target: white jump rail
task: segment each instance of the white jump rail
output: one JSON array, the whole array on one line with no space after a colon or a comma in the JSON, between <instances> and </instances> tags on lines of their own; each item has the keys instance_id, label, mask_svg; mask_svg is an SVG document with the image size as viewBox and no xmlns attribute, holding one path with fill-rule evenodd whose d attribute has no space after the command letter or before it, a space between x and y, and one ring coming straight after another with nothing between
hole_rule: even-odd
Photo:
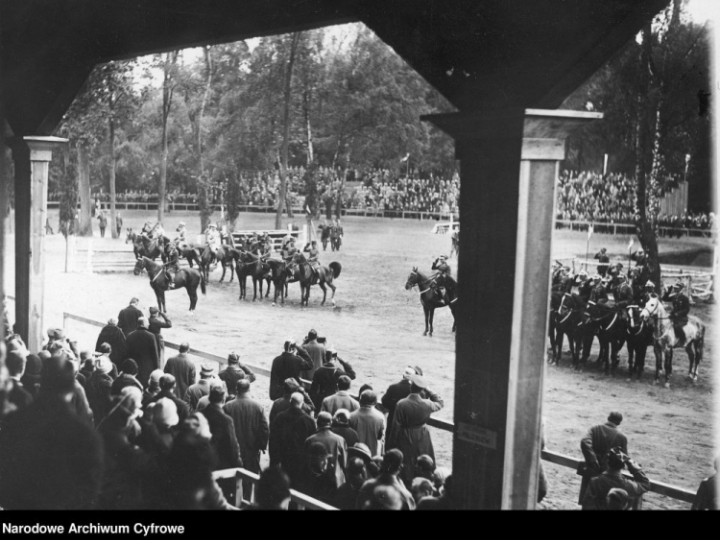
<instances>
[{"instance_id":1,"label":"white jump rail","mask_svg":"<svg viewBox=\"0 0 720 540\"><path fill-rule=\"evenodd\" d=\"M666 496L684 502L693 503L695 498L695 491L662 482L651 480L650 492ZM575 470L583 460L548 450L542 450L541 455L542 460ZM258 476L244 469L227 469L223 471L217 471L213 474L223 473L222 478L233 478L236 474L256 483ZM63 312L63 328L66 328L66 320L73 320L97 327L103 328L107 324L84 317L65 312ZM431 417L426 424L437 429L451 433L455 433L455 425L449 421ZM189 353L195 356L214 361L223 366L228 362L225 358L203 351L190 348ZM305 498L296 500L300 505L305 500L313 504L318 503L328 508L315 508L328 510L334 508L295 491L297 497ZM270 377L270 370L262 367L248 364L249 368L259 375ZM178 349L180 345L165 340L165 346L174 349ZM311 381L302 380L308 388ZM305 508L312 508L310 505Z\"/></svg>"},{"instance_id":2,"label":"white jump rail","mask_svg":"<svg viewBox=\"0 0 720 540\"><path fill-rule=\"evenodd\" d=\"M231 468L212 472L214 480L223 479L234 479L236 482L236 505L242 507L246 507L255 502L255 497L256 485L259 480L259 475L242 468ZM319 510L332 511L339 509L295 490L291 488L290 493L291 501L294 502L299 510ZM242 484L243 480L251 482L252 487L249 499L244 497Z\"/></svg>"}]
</instances>

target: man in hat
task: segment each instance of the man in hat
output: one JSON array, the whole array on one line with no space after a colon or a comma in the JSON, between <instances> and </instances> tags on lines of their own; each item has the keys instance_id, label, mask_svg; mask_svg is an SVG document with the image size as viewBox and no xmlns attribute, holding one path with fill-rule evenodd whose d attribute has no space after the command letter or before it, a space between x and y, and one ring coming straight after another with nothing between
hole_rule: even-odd
<instances>
[{"instance_id":1,"label":"man in hat","mask_svg":"<svg viewBox=\"0 0 720 540\"><path fill-rule=\"evenodd\" d=\"M269 414L270 423L280 413L290 408L291 397L293 393L301 393L304 397L304 402L302 410L311 417L315 417L315 408L311 398L305 389L299 384L295 378L287 378L283 384L283 392L282 396L274 401Z\"/></svg>"},{"instance_id":2,"label":"man in hat","mask_svg":"<svg viewBox=\"0 0 720 540\"><path fill-rule=\"evenodd\" d=\"M217 262L220 258L218 253L220 248L220 238L217 229L216 225L211 223L208 227L205 232L206 238L206 249L203 255L203 258L207 258L212 252L213 257L214 255L215 265Z\"/></svg>"},{"instance_id":3,"label":"man in hat","mask_svg":"<svg viewBox=\"0 0 720 540\"><path fill-rule=\"evenodd\" d=\"M110 318L106 326L102 328L96 342L95 350L98 351L102 343L108 343L111 347L112 351L110 355L111 361L118 367L124 358L126 358L126 337L122 330L117 326L118 320L114 318Z\"/></svg>"},{"instance_id":4,"label":"man in hat","mask_svg":"<svg viewBox=\"0 0 720 540\"><path fill-rule=\"evenodd\" d=\"M357 457L349 457L346 473L346 482L337 490L335 498L331 504L335 507L341 510L354 510L357 504L357 500L360 490L367 479L367 472L364 459Z\"/></svg>"},{"instance_id":5,"label":"man in hat","mask_svg":"<svg viewBox=\"0 0 720 540\"><path fill-rule=\"evenodd\" d=\"M627 311L628 306L632 305L634 300L634 294L631 286L628 284L626 275L623 272L617 275L618 285L614 295L615 299L615 308L620 312L622 319L629 320L632 324L632 317L630 317Z\"/></svg>"},{"instance_id":6,"label":"man in hat","mask_svg":"<svg viewBox=\"0 0 720 540\"><path fill-rule=\"evenodd\" d=\"M357 433L353 428L349 426L349 420L350 412L346 409L339 409L334 414L331 429L334 433L344 438L349 449L350 448L360 441Z\"/></svg>"},{"instance_id":7,"label":"man in hat","mask_svg":"<svg viewBox=\"0 0 720 540\"><path fill-rule=\"evenodd\" d=\"M395 409L398 402L403 399L409 396L411 391L411 378L417 374L415 368L409 366L404 369L401 381L390 385L381 400L383 406L388 413L387 424L387 434L391 431L393 423Z\"/></svg>"},{"instance_id":8,"label":"man in hat","mask_svg":"<svg viewBox=\"0 0 720 540\"><path fill-rule=\"evenodd\" d=\"M176 390L176 380L173 375L165 373L161 377L159 383L160 391L156 396L152 398L151 403L159 401L161 399L168 399L175 404L181 423L187 418L190 412L188 404L177 397Z\"/></svg>"},{"instance_id":9,"label":"man in hat","mask_svg":"<svg viewBox=\"0 0 720 540\"><path fill-rule=\"evenodd\" d=\"M196 370L195 365L188 357L188 352L190 347L188 342L184 341L179 345L179 354L169 359L164 368L164 372L173 375L176 381L177 396L184 398L189 387L195 383L196 375Z\"/></svg>"},{"instance_id":10,"label":"man in hat","mask_svg":"<svg viewBox=\"0 0 720 540\"><path fill-rule=\"evenodd\" d=\"M185 222L181 222L176 229L177 235L174 240L175 245L179 249L181 249L187 245L186 234L187 234Z\"/></svg>"},{"instance_id":11,"label":"man in hat","mask_svg":"<svg viewBox=\"0 0 720 540\"><path fill-rule=\"evenodd\" d=\"M116 229L117 237L120 237L122 234L123 220L119 211L116 214Z\"/></svg>"},{"instance_id":12,"label":"man in hat","mask_svg":"<svg viewBox=\"0 0 720 540\"><path fill-rule=\"evenodd\" d=\"M641 303L643 307L650 298L657 298L657 294L656 292L655 285L652 281L648 280L645 284L644 288L644 292Z\"/></svg>"},{"instance_id":13,"label":"man in hat","mask_svg":"<svg viewBox=\"0 0 720 540\"><path fill-rule=\"evenodd\" d=\"M86 389L86 394L89 405L92 410L96 427L102 421L103 421L109 412L111 405L111 390L113 381L112 372L114 366L108 356L103 355L96 360L95 369L87 382Z\"/></svg>"},{"instance_id":14,"label":"man in hat","mask_svg":"<svg viewBox=\"0 0 720 540\"><path fill-rule=\"evenodd\" d=\"M609 258L607 254L607 249L604 247L593 257L598 260L600 264L598 264L597 271L601 277L605 277L608 271L609 265L606 263L609 263Z\"/></svg>"},{"instance_id":15,"label":"man in hat","mask_svg":"<svg viewBox=\"0 0 720 540\"><path fill-rule=\"evenodd\" d=\"M200 373L200 380L196 383L189 386L184 396L184 400L189 406L191 411L197 411L198 404L201 398L209 394L210 387L210 383L215 377L214 369L210 366L202 365Z\"/></svg>"},{"instance_id":16,"label":"man in hat","mask_svg":"<svg viewBox=\"0 0 720 540\"><path fill-rule=\"evenodd\" d=\"M147 323L146 318L142 317L137 320L137 329L128 335L126 341L128 357L134 358L138 365L138 378L141 382L147 381L151 372L156 369L160 369L159 360L159 355L156 336L147 329Z\"/></svg>"},{"instance_id":17,"label":"man in hat","mask_svg":"<svg viewBox=\"0 0 720 540\"><path fill-rule=\"evenodd\" d=\"M271 466L281 465L294 484L301 481L305 456L305 440L316 431L316 424L314 419L306 414L302 409L304 401L304 395L296 391L291 397L290 408L277 415L270 424L269 451L270 462Z\"/></svg>"},{"instance_id":18,"label":"man in hat","mask_svg":"<svg viewBox=\"0 0 720 540\"><path fill-rule=\"evenodd\" d=\"M598 284L601 279L599 275L595 275L586 278L579 286L578 289L578 294L582 300L586 303L588 302L596 285ZM580 274L584 273L587 277L587 273L583 270Z\"/></svg>"},{"instance_id":19,"label":"man in hat","mask_svg":"<svg viewBox=\"0 0 720 540\"><path fill-rule=\"evenodd\" d=\"M320 443L324 445L327 450L330 457L330 467L333 468L337 481L336 488L342 485L345 481L344 470L347 464L347 444L344 438L333 432L331 428L332 422L332 418L331 414L323 411L318 415L317 422L317 431L306 439L305 444L305 451L308 453L313 443Z\"/></svg>"},{"instance_id":20,"label":"man in hat","mask_svg":"<svg viewBox=\"0 0 720 540\"><path fill-rule=\"evenodd\" d=\"M6 388L7 396L7 401L13 406L15 410L22 410L28 407L33 401L33 397L29 392L25 390L21 382L25 370L26 362L26 356L17 351L12 351L7 354L6 362L9 378L9 389Z\"/></svg>"},{"instance_id":21,"label":"man in hat","mask_svg":"<svg viewBox=\"0 0 720 540\"><path fill-rule=\"evenodd\" d=\"M598 304L606 304L608 301L607 286L609 282L609 278L606 274L606 276L602 277L600 281L593 289L589 300Z\"/></svg>"},{"instance_id":22,"label":"man in hat","mask_svg":"<svg viewBox=\"0 0 720 540\"><path fill-rule=\"evenodd\" d=\"M607 470L592 479L582 502L582 510L601 510L608 509L607 498L610 491L615 488L624 490L630 499L637 499L650 489L650 482L638 463L632 460L620 446L615 446L606 453ZM626 465L633 478L632 480L621 474Z\"/></svg>"},{"instance_id":23,"label":"man in hat","mask_svg":"<svg viewBox=\"0 0 720 540\"><path fill-rule=\"evenodd\" d=\"M580 446L585 458L585 466L583 472L578 504L583 504L586 492L591 480L602 473L606 468L606 459L610 449L618 445L627 454L627 437L618 429L623 417L621 413L613 411L609 415L606 423L591 427L581 441Z\"/></svg>"},{"instance_id":24,"label":"man in hat","mask_svg":"<svg viewBox=\"0 0 720 540\"><path fill-rule=\"evenodd\" d=\"M311 329L303 342L303 347L313 361L313 368L302 372L301 375L303 379L312 380L315 372L318 369L324 364L326 348L325 345L318 342L318 335L316 330Z\"/></svg>"},{"instance_id":25,"label":"man in hat","mask_svg":"<svg viewBox=\"0 0 720 540\"><path fill-rule=\"evenodd\" d=\"M323 246L323 251L325 251L330 238L331 227L328 224L326 219L323 219L323 223L319 225L319 227L321 238L321 242Z\"/></svg>"},{"instance_id":26,"label":"man in hat","mask_svg":"<svg viewBox=\"0 0 720 540\"><path fill-rule=\"evenodd\" d=\"M303 252L307 253L306 259L310 266L312 270L315 281L317 278L317 270L320 266L319 257L319 251L316 240L312 240L311 242L304 247Z\"/></svg>"},{"instance_id":27,"label":"man in hat","mask_svg":"<svg viewBox=\"0 0 720 540\"><path fill-rule=\"evenodd\" d=\"M143 407L147 406L160 391L160 387L159 385L160 379L164 374L162 370L156 369L151 373L144 391L143 390L143 394L142 403ZM145 384L143 381L141 384Z\"/></svg>"},{"instance_id":28,"label":"man in hat","mask_svg":"<svg viewBox=\"0 0 720 540\"><path fill-rule=\"evenodd\" d=\"M298 485L298 489L305 494L328 504L332 504L335 499L338 486L336 480L331 456L325 445L319 442L315 442L307 446L304 467Z\"/></svg>"},{"instance_id":29,"label":"man in hat","mask_svg":"<svg viewBox=\"0 0 720 540\"><path fill-rule=\"evenodd\" d=\"M296 343L295 339L289 339L284 342L284 351L278 356L273 359L271 366L269 395L271 400L277 400L283 396L283 386L286 379L293 378L299 386L302 372L314 370L313 360L302 346Z\"/></svg>"},{"instance_id":30,"label":"man in hat","mask_svg":"<svg viewBox=\"0 0 720 540\"><path fill-rule=\"evenodd\" d=\"M394 488L400 495L402 503L400 509L407 510L414 510L416 506L413 498L411 494L399 479L399 477L403 469L403 463L404 457L402 452L397 449L390 449L383 457L382 463L378 478L367 480L360 490L357 500L357 509L367 509L372 502L373 496L377 488L383 487Z\"/></svg>"},{"instance_id":31,"label":"man in hat","mask_svg":"<svg viewBox=\"0 0 720 540\"><path fill-rule=\"evenodd\" d=\"M161 333L162 328L172 328L172 323L165 313L160 312L158 308L151 306L149 309L150 317L148 323L148 330L155 335L157 343L159 358L159 368L162 369L164 367L165 359L164 355L165 351L164 339Z\"/></svg>"},{"instance_id":32,"label":"man in hat","mask_svg":"<svg viewBox=\"0 0 720 540\"><path fill-rule=\"evenodd\" d=\"M117 325L122 331L126 338L134 331L137 329L137 322L139 318L143 317L143 312L137 307L139 300L135 297L130 300L129 306L119 312L117 320Z\"/></svg>"},{"instance_id":33,"label":"man in hat","mask_svg":"<svg viewBox=\"0 0 720 540\"><path fill-rule=\"evenodd\" d=\"M631 254L631 260L636 261L636 267L641 267L646 266L647 262L647 258L644 251L640 249L635 252Z\"/></svg>"},{"instance_id":34,"label":"man in hat","mask_svg":"<svg viewBox=\"0 0 720 540\"><path fill-rule=\"evenodd\" d=\"M236 383L242 379L247 378L250 383L254 382L257 378L250 368L240 362L240 358L239 354L235 352L231 352L228 356L228 363L225 369L219 373L219 379L226 383L228 392L230 399L234 398L236 394Z\"/></svg>"},{"instance_id":35,"label":"man in hat","mask_svg":"<svg viewBox=\"0 0 720 540\"><path fill-rule=\"evenodd\" d=\"M435 461L434 449L430 431L426 424L432 413L441 410L445 402L436 394L429 389L427 383L421 375L414 375L411 379L411 389L408 397L399 401L395 409L394 423L388 441L388 448L398 448L403 454L405 461L405 466L402 477L407 485L411 485L414 474L414 468L417 457L423 454L427 454ZM429 399L425 399L421 395L424 390Z\"/></svg>"},{"instance_id":36,"label":"man in hat","mask_svg":"<svg viewBox=\"0 0 720 540\"><path fill-rule=\"evenodd\" d=\"M211 441L217 456L216 470L239 467L244 466L240 456L240 450L235 431L233 419L223 411L226 395L225 388L220 384L213 384L209 393L209 404L203 409L202 414L207 418L212 436Z\"/></svg>"},{"instance_id":37,"label":"man in hat","mask_svg":"<svg viewBox=\"0 0 720 540\"><path fill-rule=\"evenodd\" d=\"M685 341L685 335L684 328L688 323L688 317L690 309L690 302L688 297L685 293L685 283L681 280L677 280L673 286L669 290L664 300L672 300L672 310L670 317L673 323L675 333L681 343Z\"/></svg>"},{"instance_id":38,"label":"man in hat","mask_svg":"<svg viewBox=\"0 0 720 540\"><path fill-rule=\"evenodd\" d=\"M232 418L236 437L239 443L240 453L244 468L255 473L260 473L260 454L266 450L269 436L269 425L264 413L264 407L249 396L250 382L246 379L239 379L236 384L236 397L223 407L224 412Z\"/></svg>"},{"instance_id":39,"label":"man in hat","mask_svg":"<svg viewBox=\"0 0 720 540\"><path fill-rule=\"evenodd\" d=\"M323 365L315 371L309 393L318 411L322 409L324 400L338 391L339 380L344 376L350 379L355 379L356 375L349 363L343 361L337 357L337 353L333 349L325 351L325 359ZM340 403L338 408L342 408L344 403ZM328 412L334 413L336 409ZM350 409L355 410L356 406Z\"/></svg>"},{"instance_id":40,"label":"man in hat","mask_svg":"<svg viewBox=\"0 0 720 540\"><path fill-rule=\"evenodd\" d=\"M345 409L351 412L360 408L359 403L350 394L351 378L346 375L341 375L337 380L337 392L323 399L320 407L322 411L325 411L333 415L340 409ZM319 369L315 376L322 372Z\"/></svg>"},{"instance_id":41,"label":"man in hat","mask_svg":"<svg viewBox=\"0 0 720 540\"><path fill-rule=\"evenodd\" d=\"M360 408L350 414L349 424L358 434L359 441L368 447L372 457L381 454L383 437L385 432L385 416L375 408L377 401L377 396L373 390L365 390L360 395Z\"/></svg>"}]
</instances>

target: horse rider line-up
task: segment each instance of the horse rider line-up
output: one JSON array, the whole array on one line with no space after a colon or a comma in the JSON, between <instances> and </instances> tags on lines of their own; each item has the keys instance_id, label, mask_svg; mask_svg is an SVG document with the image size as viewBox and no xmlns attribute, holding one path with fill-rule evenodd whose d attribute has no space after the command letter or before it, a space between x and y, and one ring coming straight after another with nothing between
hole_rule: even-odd
<instances>
[{"instance_id":1,"label":"horse rider line-up","mask_svg":"<svg viewBox=\"0 0 720 540\"><path fill-rule=\"evenodd\" d=\"M584 302L594 306L612 307L630 327L634 327L634 320L629 311L634 305L642 309L650 298L658 298L655 285L649 278L641 289L634 291L626 274L622 272L622 263L611 264L604 246L594 257L599 261L597 274L590 278L584 269L572 276L570 268L557 262L552 277L552 290L571 294L573 285L578 287L578 295ZM685 340L684 326L688 323L690 304L689 298L685 293L685 284L678 279L666 292L662 299L664 301L672 301L672 310L670 317L673 323L675 332L681 343ZM633 253L629 258L637 263L632 270L639 269L635 273L642 277L647 275L646 269L647 261L644 251L640 249ZM612 292L615 301L613 306L608 306L608 288Z\"/></svg>"}]
</instances>

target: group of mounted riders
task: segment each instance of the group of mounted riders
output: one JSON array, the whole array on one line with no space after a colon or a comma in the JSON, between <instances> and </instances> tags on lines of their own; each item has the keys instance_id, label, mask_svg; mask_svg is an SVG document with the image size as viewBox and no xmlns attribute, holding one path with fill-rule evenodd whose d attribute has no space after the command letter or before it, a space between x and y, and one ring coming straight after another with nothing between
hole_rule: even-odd
<instances>
[{"instance_id":1,"label":"group of mounted riders","mask_svg":"<svg viewBox=\"0 0 720 540\"><path fill-rule=\"evenodd\" d=\"M331 283L332 279L326 274L339 273L339 263L332 263L331 267L335 265L331 272L324 272L319 260L319 252L317 241L313 240L305 245L302 252L295 246L296 238L290 233L281 240L281 260L272 259L273 249L273 242L268 232L241 236L238 242L234 241L232 235L220 231L217 225L212 222L205 230L205 246L194 246L188 241L186 226L181 222L176 230L177 234L173 240L167 237L161 224L146 222L137 238L129 228L127 237L134 240L136 258L146 254L154 258L149 252L152 246L157 246L161 257L164 262L164 272L170 289L175 287L174 277L179 268L179 258L186 257L191 268L197 262L203 278L207 283L209 269L214 269L219 262L223 267L223 280L226 266L231 267L231 282L233 274L233 261L237 266L238 279L241 279L241 269L248 269L249 273L243 272L242 276L252 275L254 282L259 280L262 298L262 280L268 280L268 292L271 278L276 284L276 297L278 281L282 281L286 286L288 282L301 281L299 265L304 263L309 267L308 286L320 283L324 290L323 282L334 288ZM241 298L244 298L244 278L241 282ZM339 227L338 221L334 220L333 227ZM343 235L340 227L338 235Z\"/></svg>"},{"instance_id":2,"label":"group of mounted riders","mask_svg":"<svg viewBox=\"0 0 720 540\"><path fill-rule=\"evenodd\" d=\"M595 257L599 261L597 274L590 276L584 269L574 275L569 268L556 261L553 268L550 322L550 336L553 353L552 361L558 364L562 351L562 338L567 335L572 354L574 367L579 370L581 353L583 362L587 361L594 335L598 336L600 343L600 352L598 360L603 362L607 374L611 358L613 373L618 365L617 354L626 341L628 346L630 375L641 376L647 347L653 345L659 358L657 343L658 335L646 308L651 301L654 307L662 301L672 302L672 311L669 315L675 340L669 347L689 345L690 338L684 334L689 321L690 303L683 281L678 280L663 293L648 277L647 258L641 249L630 257L637 265L629 270L630 277L624 273L622 263L610 264L605 247ZM613 302L608 296L612 292Z\"/></svg>"}]
</instances>

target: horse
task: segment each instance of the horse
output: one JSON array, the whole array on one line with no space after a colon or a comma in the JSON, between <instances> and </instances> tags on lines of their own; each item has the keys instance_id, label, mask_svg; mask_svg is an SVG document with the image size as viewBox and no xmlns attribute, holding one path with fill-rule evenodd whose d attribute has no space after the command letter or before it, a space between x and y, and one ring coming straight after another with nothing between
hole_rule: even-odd
<instances>
[{"instance_id":1,"label":"horse","mask_svg":"<svg viewBox=\"0 0 720 540\"><path fill-rule=\"evenodd\" d=\"M581 312L585 310L585 304L578 295L565 292L553 291L551 295L551 308L549 329L552 352L551 363L559 364L562 354L563 337L567 336L573 360L573 366L577 368L581 345L581 341L576 334Z\"/></svg>"},{"instance_id":2,"label":"horse","mask_svg":"<svg viewBox=\"0 0 720 540\"><path fill-rule=\"evenodd\" d=\"M652 343L653 335L653 326L641 318L641 308L635 304L627 307L630 321L626 328L626 340L628 352L628 357L629 375L628 380L632 380L634 374L638 380L641 379L644 370L647 347Z\"/></svg>"},{"instance_id":3,"label":"horse","mask_svg":"<svg viewBox=\"0 0 720 540\"><path fill-rule=\"evenodd\" d=\"M159 257L165 262L166 262L164 246L165 248L166 241L166 237L162 237L155 239L153 239L141 234L136 236L134 242L134 250L138 259L143 256L147 257L153 261Z\"/></svg>"},{"instance_id":4,"label":"horse","mask_svg":"<svg viewBox=\"0 0 720 540\"><path fill-rule=\"evenodd\" d=\"M437 287L436 279L438 275L437 273L429 277L418 271L417 267L414 266L407 279L405 286L405 290L410 290L417 286L419 288L421 305L423 306L425 321L425 331L422 335L432 337L433 331L433 321L435 308L449 307L454 319L453 330L455 329L455 303L458 296L454 296L447 301L440 292ZM450 292L446 290L446 298Z\"/></svg>"},{"instance_id":5,"label":"horse","mask_svg":"<svg viewBox=\"0 0 720 540\"><path fill-rule=\"evenodd\" d=\"M271 278L274 285L274 296L273 305L277 304L278 294L281 298L281 305L284 305L285 296L287 295L287 282L289 277L292 273L287 264L284 260L273 259L269 259L266 261L270 268Z\"/></svg>"},{"instance_id":6,"label":"horse","mask_svg":"<svg viewBox=\"0 0 720 540\"><path fill-rule=\"evenodd\" d=\"M205 281L208 282L209 278L210 265L220 263L223 269L223 273L220 280L223 281L225 275L226 267L232 264L236 257L239 257L239 252L225 245L218 245L217 253L211 249L204 249L200 255L199 262L200 269ZM231 271L231 282L232 280L232 269Z\"/></svg>"},{"instance_id":7,"label":"horse","mask_svg":"<svg viewBox=\"0 0 720 540\"><path fill-rule=\"evenodd\" d=\"M201 248L196 247L191 244L184 242L178 242L172 243L177 250L180 258L185 258L188 262L190 268L194 268L194 262L199 268L201 265L201 260L202 252Z\"/></svg>"},{"instance_id":8,"label":"horse","mask_svg":"<svg viewBox=\"0 0 720 540\"><path fill-rule=\"evenodd\" d=\"M235 269L235 262L239 259L240 255L240 251L232 247L225 246L223 250L224 251L224 255L221 261L223 271L219 282L223 282L226 272L226 271L229 266L231 274L230 281L231 283L234 277Z\"/></svg>"},{"instance_id":9,"label":"horse","mask_svg":"<svg viewBox=\"0 0 720 540\"><path fill-rule=\"evenodd\" d=\"M166 312L165 291L169 290L169 285L166 274L164 265L156 262L144 256L138 260L136 266L140 266L147 271L150 281L151 288L154 290L158 304L158 309L162 312ZM190 313L193 314L196 307L198 298L197 293L198 284L201 288L202 294L206 295L206 288L205 283L199 271L195 269L179 269L175 274L174 282L176 286L171 290L178 290L181 288L185 288L190 299Z\"/></svg>"},{"instance_id":10,"label":"horse","mask_svg":"<svg viewBox=\"0 0 720 540\"><path fill-rule=\"evenodd\" d=\"M697 371L703 355L705 327L704 323L698 318L694 316L688 316L688 321L683 328L685 339L681 341L676 335L673 322L670 318L664 306L658 297L650 297L646 303L641 313L642 320L653 322L653 346L656 358L656 368L655 383L659 383L659 375L664 359L665 381L665 387L669 389L672 370L673 348L685 348L689 362L688 378L697 382Z\"/></svg>"},{"instance_id":11,"label":"horse","mask_svg":"<svg viewBox=\"0 0 720 540\"><path fill-rule=\"evenodd\" d=\"M253 278L254 294L253 301L256 301L257 295L258 281L260 290L260 299L263 300L263 281L267 281L267 290L265 297L269 296L271 277L269 276L270 268L268 264L263 262L261 258L249 251L241 251L236 261L236 272L240 289L239 300L246 299L246 280L249 275Z\"/></svg>"},{"instance_id":12,"label":"horse","mask_svg":"<svg viewBox=\"0 0 720 540\"><path fill-rule=\"evenodd\" d=\"M325 304L327 293L326 285L332 289L331 303L335 306L334 297L336 290L333 280L338 278L341 272L342 267L340 263L336 262L331 262L328 267L322 266L318 266L315 270L315 272L302 253L295 253L293 261L299 265L297 270L299 277L301 292L301 305L308 306L311 286L317 283L323 291L324 296L321 305Z\"/></svg>"},{"instance_id":13,"label":"horse","mask_svg":"<svg viewBox=\"0 0 720 540\"><path fill-rule=\"evenodd\" d=\"M139 239L139 235L134 232L132 228L127 228L126 244L133 242L133 250L136 260L140 258L143 254L144 248L142 244Z\"/></svg>"},{"instance_id":14,"label":"horse","mask_svg":"<svg viewBox=\"0 0 720 540\"><path fill-rule=\"evenodd\" d=\"M625 342L626 338L626 322L621 313L616 309L606 304L589 302L588 308L593 316L595 329L597 333L600 346L600 352L597 360L604 366L604 371L606 375L610 373L614 375L619 363L618 354Z\"/></svg>"}]
</instances>

